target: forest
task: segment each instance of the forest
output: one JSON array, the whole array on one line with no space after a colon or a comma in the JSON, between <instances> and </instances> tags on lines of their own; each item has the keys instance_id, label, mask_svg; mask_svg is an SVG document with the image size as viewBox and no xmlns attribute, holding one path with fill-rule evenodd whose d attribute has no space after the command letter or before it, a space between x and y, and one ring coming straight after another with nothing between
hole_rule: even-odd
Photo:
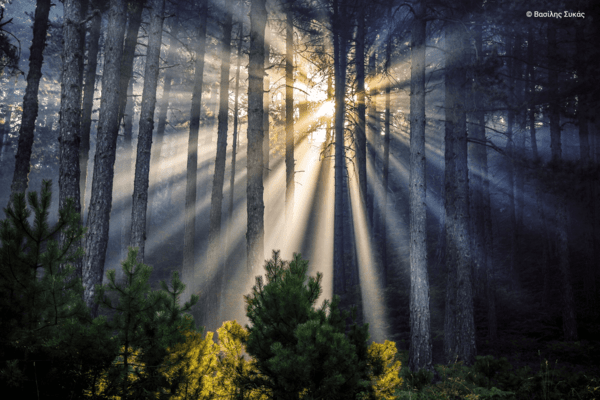
<instances>
[{"instance_id":1,"label":"forest","mask_svg":"<svg viewBox=\"0 0 600 400\"><path fill-rule=\"evenodd\" d=\"M591 0L47 0L0 0L0 390L26 398L165 399L600 399L600 129L600 4Z\"/></svg>"}]
</instances>

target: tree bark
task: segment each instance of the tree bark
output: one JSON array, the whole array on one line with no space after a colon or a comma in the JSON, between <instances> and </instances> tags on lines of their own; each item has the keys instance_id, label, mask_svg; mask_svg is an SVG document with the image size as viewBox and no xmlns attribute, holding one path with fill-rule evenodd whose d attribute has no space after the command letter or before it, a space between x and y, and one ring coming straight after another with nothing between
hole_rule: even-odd
<instances>
[{"instance_id":1,"label":"tree bark","mask_svg":"<svg viewBox=\"0 0 600 400\"><path fill-rule=\"evenodd\" d=\"M465 90L466 80L465 61L467 45L463 27L457 22L450 22L446 29L446 43L448 52L446 58L446 92L445 97L446 125L446 143L446 229L448 280L446 304L444 348L447 362L462 360L468 365L473 363L476 355L472 287L472 275L468 219L469 219L466 118L465 111Z\"/></svg>"},{"instance_id":2,"label":"tree bark","mask_svg":"<svg viewBox=\"0 0 600 400\"><path fill-rule=\"evenodd\" d=\"M285 224L287 228L291 228L293 219L294 197L295 188L294 177L294 166L295 162L294 157L294 100L293 93L294 79L293 75L294 71L293 58L294 54L293 29L293 19L292 12L289 8L286 12L286 65L285 69L286 77L286 99L285 103L286 113L286 123L285 127L286 137L285 157L286 173L285 210Z\"/></svg>"},{"instance_id":3,"label":"tree bark","mask_svg":"<svg viewBox=\"0 0 600 400\"><path fill-rule=\"evenodd\" d=\"M142 13L146 0L133 0L128 2L128 23L123 51L123 56L121 64L121 71L119 81L120 88L119 107L119 126L123 120L125 113L125 109L128 101L127 90L128 86L133 74L133 65L138 37L138 33L142 22Z\"/></svg>"},{"instance_id":4,"label":"tree bark","mask_svg":"<svg viewBox=\"0 0 600 400\"><path fill-rule=\"evenodd\" d=\"M389 68L391 60L391 35L386 46L386 55L385 72L386 76L385 91L385 106L384 129L385 136L383 146L383 155L382 178L383 196L381 204L380 217L379 234L380 255L382 266L382 286L384 289L387 285L388 266L387 253L387 204L388 192L389 170L389 160L391 133L390 125L391 115L391 100L390 95L391 87L391 83L389 79ZM391 16L391 8L389 11Z\"/></svg>"},{"instance_id":5,"label":"tree bark","mask_svg":"<svg viewBox=\"0 0 600 400\"><path fill-rule=\"evenodd\" d=\"M223 252L222 253L221 236L223 191L225 176L227 141L229 106L229 84L231 49L232 18L231 5L231 0L227 0L224 6L225 16L223 27L223 37L221 47L221 63L220 92L217 137L217 146L213 184L212 186L210 219L208 241L207 262L206 266L208 270L216 272L216 279L213 287L209 289L212 293L209 297L210 301L206 302L210 319L210 326L218 326L217 316L221 295L220 291L223 274L221 269Z\"/></svg>"},{"instance_id":6,"label":"tree bark","mask_svg":"<svg viewBox=\"0 0 600 400\"><path fill-rule=\"evenodd\" d=\"M264 112L263 105L264 71L265 61L264 46L265 29L267 18L265 0L252 0L250 15L251 24L248 75L248 111L247 186L247 267L248 273L252 273L260 267L264 260L264 230L263 167L264 162L263 155L264 125L263 116Z\"/></svg>"},{"instance_id":7,"label":"tree bark","mask_svg":"<svg viewBox=\"0 0 600 400\"><path fill-rule=\"evenodd\" d=\"M565 196L561 193L557 193L555 202L556 206L556 236L559 259L559 267L562 277L562 289L563 299L562 315L564 340L569 341L575 341L578 337L575 304L571 274L571 268L569 258L569 241L567 229L568 223L568 213ZM549 70L549 79L548 83L550 102L548 110L550 123L551 151L552 161L559 164L562 160L561 131L560 122L560 109L558 87L558 71L555 67ZM556 28L555 24L549 24L547 29L548 45L548 59L550 63L557 62L557 49Z\"/></svg>"},{"instance_id":8,"label":"tree bark","mask_svg":"<svg viewBox=\"0 0 600 400\"><path fill-rule=\"evenodd\" d=\"M105 59L102 82L102 94L98 130L90 206L87 223L88 231L86 236L85 255L83 271L83 280L85 289L84 298L93 316L97 316L98 305L95 301L95 286L102 283L108 238L110 213L112 205L112 193L114 177L114 165L116 153L116 144L119 126L119 79L121 62L123 51L123 42L125 26L125 0L111 0L109 8L109 18L105 48Z\"/></svg>"},{"instance_id":9,"label":"tree bark","mask_svg":"<svg viewBox=\"0 0 600 400\"><path fill-rule=\"evenodd\" d=\"M334 8L332 26L333 25L335 86L335 121L334 125L335 133L335 191L334 224L334 294L342 294L346 292L344 253L345 246L344 239L344 185L345 154L344 131L345 97L346 70L347 56L347 46L341 13L338 7L338 1L334 0Z\"/></svg>"},{"instance_id":10,"label":"tree bark","mask_svg":"<svg viewBox=\"0 0 600 400\"><path fill-rule=\"evenodd\" d=\"M270 99L270 74L267 69L271 68L270 59L270 40L272 36L267 23L265 31L265 74L264 85L263 108L263 128L264 132L263 141L263 161L264 165L263 172L263 182L267 182L270 170L270 123L269 119ZM269 197L267 192L263 193L267 198Z\"/></svg>"},{"instance_id":11,"label":"tree bark","mask_svg":"<svg viewBox=\"0 0 600 400\"><path fill-rule=\"evenodd\" d=\"M139 249L137 258L140 262L144 262L146 233L146 215L148 200L148 195L150 160L156 100L156 93L158 81L160 52L161 48L165 6L165 0L151 0L149 35L144 76L144 82L138 139L133 199L131 238L131 246Z\"/></svg>"},{"instance_id":12,"label":"tree bark","mask_svg":"<svg viewBox=\"0 0 600 400\"><path fill-rule=\"evenodd\" d=\"M127 95L130 99L126 104L123 122L123 142L121 168L121 172L128 179L135 176L133 149L133 119L134 107L133 90L135 79L131 78L127 90ZM123 201L123 218L121 222L121 259L125 260L128 254L128 249L131 244L131 217L128 211L133 209L133 196L125 195ZM119 276L123 269L117 271L117 276Z\"/></svg>"},{"instance_id":13,"label":"tree bark","mask_svg":"<svg viewBox=\"0 0 600 400\"><path fill-rule=\"evenodd\" d=\"M72 199L77 213L81 214L80 193L79 181L80 177L79 160L81 116L82 72L84 44L82 40L82 32L85 28L80 22L82 18L82 2L75 0L66 0L64 4L63 43L63 57L61 95L60 128L59 194L59 208L65 207L68 199ZM81 259L75 262L76 276L82 278L82 270ZM63 234L60 241L64 239Z\"/></svg>"},{"instance_id":14,"label":"tree bark","mask_svg":"<svg viewBox=\"0 0 600 400\"><path fill-rule=\"evenodd\" d=\"M510 236L510 243L508 272L512 290L516 289L518 280L515 264L516 260L517 232L515 201L515 189L514 185L515 179L515 148L513 135L513 131L515 123L515 112L512 107L515 101L514 85L515 83L515 64L514 55L515 39L511 36L506 38L507 47L507 53L509 56L508 67L509 75L508 79L509 93L508 99L507 126L506 134L507 138L506 151L508 165L507 166L507 186L509 205L508 204L509 222L508 232Z\"/></svg>"},{"instance_id":15,"label":"tree bark","mask_svg":"<svg viewBox=\"0 0 600 400\"><path fill-rule=\"evenodd\" d=\"M425 109L425 74L426 58L425 45L426 39L425 0L415 4L415 20L412 25L411 36L411 73L410 114L410 174L409 191L410 225L410 322L411 336L409 354L409 368L413 371L432 368L432 346L430 328L429 288L429 280L427 266L427 256L426 197L426 168L425 135L426 118Z\"/></svg>"},{"instance_id":16,"label":"tree bark","mask_svg":"<svg viewBox=\"0 0 600 400\"><path fill-rule=\"evenodd\" d=\"M236 168L237 145L238 137L239 91L240 75L243 40L243 21L240 19L239 24L236 73L235 78L235 87L233 121L232 155L231 165L230 192L228 210L229 221L227 233L227 244L225 247L227 252L230 252L231 234L231 230L233 226L233 218L234 196Z\"/></svg>"},{"instance_id":17,"label":"tree bark","mask_svg":"<svg viewBox=\"0 0 600 400\"><path fill-rule=\"evenodd\" d=\"M358 123L356 131L356 155L358 167L358 176L361 199L366 207L367 185L366 156L366 114L365 91L365 24L364 5L359 9L358 18L356 44L356 55L355 59L356 65L357 92L358 112Z\"/></svg>"},{"instance_id":18,"label":"tree bark","mask_svg":"<svg viewBox=\"0 0 600 400\"><path fill-rule=\"evenodd\" d=\"M85 71L85 82L82 106L81 129L81 135L79 159L80 169L80 194L81 198L80 202L82 211L85 209L85 199L87 183L87 168L89 159L90 143L90 134L92 121L93 107L97 68L102 17L101 12L95 7L89 30L88 47L88 54L87 65Z\"/></svg>"},{"instance_id":19,"label":"tree bark","mask_svg":"<svg viewBox=\"0 0 600 400\"><path fill-rule=\"evenodd\" d=\"M39 85L42 75L43 53L46 46L46 41L48 26L48 17L51 4L51 0L37 0L34 19L32 44L30 48L29 69L27 76L27 84L23 101L22 123L20 129L15 164L15 168L11 188L11 198L17 193L25 193L28 187L28 176L31 166L30 162L31 158L35 127L39 107L38 98Z\"/></svg>"},{"instance_id":20,"label":"tree bark","mask_svg":"<svg viewBox=\"0 0 600 400\"><path fill-rule=\"evenodd\" d=\"M163 91L161 98L159 107L157 129L154 138L155 145L151 155L149 199L147 225L148 236L152 235L152 221L153 212L152 203L156 196L159 184L158 180L158 176L162 166L162 160L163 148L166 145L164 135L167 121L167 117L173 80L175 76L176 69L174 68L177 51L179 47L179 41L177 37L180 29L180 23L176 16L172 23L171 28L169 47L166 64L170 67L166 71L164 78Z\"/></svg>"},{"instance_id":21,"label":"tree bark","mask_svg":"<svg viewBox=\"0 0 600 400\"><path fill-rule=\"evenodd\" d=\"M201 15L195 52L195 64L194 87L192 95L190 117L190 127L187 152L186 190L185 205L184 240L183 269L182 274L185 281L194 282L195 272L195 228L197 181L198 153L198 136L199 130L202 99L203 79L205 59L207 21L208 12L207 7L207 0L202 0L200 15Z\"/></svg>"}]
</instances>

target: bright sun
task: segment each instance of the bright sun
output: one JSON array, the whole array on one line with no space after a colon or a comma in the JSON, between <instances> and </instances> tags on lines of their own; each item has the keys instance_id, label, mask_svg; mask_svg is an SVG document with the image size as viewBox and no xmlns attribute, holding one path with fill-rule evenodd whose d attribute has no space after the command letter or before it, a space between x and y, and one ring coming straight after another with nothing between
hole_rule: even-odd
<instances>
[{"instance_id":1,"label":"bright sun","mask_svg":"<svg viewBox=\"0 0 600 400\"><path fill-rule=\"evenodd\" d=\"M315 113L315 118L328 117L333 117L334 111L335 106L333 100L329 100L324 102L317 111L316 115Z\"/></svg>"}]
</instances>

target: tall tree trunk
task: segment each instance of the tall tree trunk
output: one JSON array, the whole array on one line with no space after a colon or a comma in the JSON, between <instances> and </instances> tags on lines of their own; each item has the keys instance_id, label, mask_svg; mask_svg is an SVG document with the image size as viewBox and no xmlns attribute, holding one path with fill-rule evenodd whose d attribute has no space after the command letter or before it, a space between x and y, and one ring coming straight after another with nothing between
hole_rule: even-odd
<instances>
[{"instance_id":1,"label":"tall tree trunk","mask_svg":"<svg viewBox=\"0 0 600 400\"><path fill-rule=\"evenodd\" d=\"M60 129L60 154L59 177L59 208L65 207L68 199L72 199L76 212L81 214L80 193L79 181L80 177L79 161L81 114L82 72L84 45L81 31L85 32L84 25L80 23L82 16L82 2L75 0L66 0L64 4L63 43L63 56L61 94ZM82 278L82 269L81 260L75 261L76 276ZM61 235L61 242L65 237Z\"/></svg>"},{"instance_id":2,"label":"tall tree trunk","mask_svg":"<svg viewBox=\"0 0 600 400\"><path fill-rule=\"evenodd\" d=\"M156 100L156 93L158 81L160 55L165 6L165 0L151 0L149 35L144 76L144 82L138 139L135 174L132 215L131 246L139 249L138 260L143 263L145 254L146 226L146 215L148 200L148 195L150 160Z\"/></svg>"},{"instance_id":3,"label":"tall tree trunk","mask_svg":"<svg viewBox=\"0 0 600 400\"><path fill-rule=\"evenodd\" d=\"M127 96L131 99L126 104L123 122L123 143L121 167L122 173L128 179L135 176L135 170L133 166L134 157L133 152L133 119L134 107L133 90L135 79L131 77L127 91ZM133 197L126 194L123 200L123 217L121 223L121 260L127 259L128 249L131 243L131 217L128 211L133 209ZM117 269L117 277L123 271Z\"/></svg>"},{"instance_id":4,"label":"tall tree trunk","mask_svg":"<svg viewBox=\"0 0 600 400\"><path fill-rule=\"evenodd\" d=\"M410 319L411 338L409 353L409 366L412 371L432 368L432 346L430 328L429 290L429 280L427 266L427 258L426 199L426 168L425 135L426 118L425 109L425 74L426 58L425 45L426 39L425 0L415 4L415 20L412 25L411 36L410 147L410 177L409 190L410 224Z\"/></svg>"},{"instance_id":5,"label":"tall tree trunk","mask_svg":"<svg viewBox=\"0 0 600 400\"><path fill-rule=\"evenodd\" d=\"M585 36L585 24L580 24L576 27L577 65L579 66L577 72L580 90L578 97L578 107L577 112L579 139L580 159L583 168L587 167L591 164L589 132L589 96L586 90L585 86L588 81L587 73L588 63L587 48ZM582 222L581 232L584 243L584 251L583 270L585 278L584 281L584 291L587 304L590 309L594 309L596 302L596 287L594 265L594 260L596 260L594 253L596 238L593 192L593 181L585 182L583 200L584 205L581 210Z\"/></svg>"},{"instance_id":6,"label":"tall tree trunk","mask_svg":"<svg viewBox=\"0 0 600 400\"><path fill-rule=\"evenodd\" d=\"M269 120L270 98L270 73L266 70L271 67L270 60L270 42L272 35L267 23L265 31L265 74L264 85L263 108L263 128L264 132L263 141L263 162L264 166L263 171L263 182L267 182L270 170L270 124ZM269 198L268 193L265 192L265 196Z\"/></svg>"},{"instance_id":7,"label":"tall tree trunk","mask_svg":"<svg viewBox=\"0 0 600 400\"><path fill-rule=\"evenodd\" d=\"M146 0L133 0L128 2L128 23L123 51L123 56L121 64L121 72L119 80L120 89L119 106L119 123L120 125L124 117L126 105L128 101L127 90L130 81L133 75L133 65L138 37L138 34L142 19L142 13Z\"/></svg>"},{"instance_id":8,"label":"tall tree trunk","mask_svg":"<svg viewBox=\"0 0 600 400\"><path fill-rule=\"evenodd\" d=\"M568 223L568 213L565 196L561 193L556 193L556 234L559 259L559 267L562 277L562 286L563 302L562 315L564 340L569 341L574 341L578 338L575 303L572 284L571 269L569 258L569 241L567 229ZM549 70L548 86L550 91L550 102L548 110L550 123L551 149L551 157L554 162L560 162L562 158L559 96L558 89L558 71L555 67ZM555 24L549 24L547 29L548 43L548 59L550 63L557 62L557 51L556 28Z\"/></svg>"},{"instance_id":9,"label":"tall tree trunk","mask_svg":"<svg viewBox=\"0 0 600 400\"><path fill-rule=\"evenodd\" d=\"M448 52L446 58L446 91L445 98L446 120L446 227L448 282L446 297L445 331L444 346L447 362L462 360L469 365L473 363L476 355L472 286L472 275L468 219L469 219L466 118L465 114L466 56L467 44L462 26L457 22L450 22L446 29L446 41Z\"/></svg>"},{"instance_id":10,"label":"tall tree trunk","mask_svg":"<svg viewBox=\"0 0 600 400\"><path fill-rule=\"evenodd\" d=\"M31 166L30 162L34 137L35 125L39 107L38 98L39 85L42 75L43 53L46 45L46 41L48 25L48 17L51 4L51 0L37 0L34 19L32 44L30 48L29 69L27 76L27 84L23 101L22 123L20 129L15 164L15 168L11 188L11 197L17 193L25 193L28 187L28 176Z\"/></svg>"},{"instance_id":11,"label":"tall tree trunk","mask_svg":"<svg viewBox=\"0 0 600 400\"><path fill-rule=\"evenodd\" d=\"M256 271L262 264L264 260L264 230L263 167L263 147L264 133L263 108L264 68L265 64L264 41L267 16L265 4L265 0L252 0L250 15L251 24L248 75L248 120L247 179L247 269L249 273Z\"/></svg>"},{"instance_id":12,"label":"tall tree trunk","mask_svg":"<svg viewBox=\"0 0 600 400\"><path fill-rule=\"evenodd\" d=\"M375 87L377 75L376 70L376 52L373 52L369 59L369 78L370 91L369 89L370 107L368 108L367 123L367 135L366 142L368 162L372 170L376 168L376 160L377 156L376 151L377 136L379 135L378 127L379 125L377 109L377 91ZM367 214L369 223L372 228L374 228L374 218L375 201L373 185L367 187ZM373 177L376 171L371 171Z\"/></svg>"},{"instance_id":13,"label":"tall tree trunk","mask_svg":"<svg viewBox=\"0 0 600 400\"><path fill-rule=\"evenodd\" d=\"M294 54L293 29L293 18L291 9L286 10L286 65L285 69L286 75L286 123L285 127L286 137L286 150L285 154L286 176L285 209L285 220L286 230L292 226L293 216L295 184L294 181L294 166L295 162L294 157L294 100L293 93L294 79L293 74L294 70L293 59Z\"/></svg>"},{"instance_id":14,"label":"tall tree trunk","mask_svg":"<svg viewBox=\"0 0 600 400\"><path fill-rule=\"evenodd\" d=\"M379 232L380 255L382 266L382 286L384 289L387 285L388 266L387 253L387 204L388 192L389 170L389 161L391 130L391 100L390 95L391 87L391 83L389 79L389 68L391 60L391 35L387 41L386 52L385 72L386 76L385 91L385 106L384 129L385 134L383 148L382 184L383 194L379 216L380 216ZM389 11L391 16L391 8Z\"/></svg>"},{"instance_id":15,"label":"tall tree trunk","mask_svg":"<svg viewBox=\"0 0 600 400\"><path fill-rule=\"evenodd\" d=\"M509 73L508 82L509 90L507 120L507 128L506 132L507 140L506 148L507 160L507 181L509 224L507 231L510 236L510 243L508 272L512 290L516 289L517 283L517 272L515 267L516 257L517 236L516 229L515 192L514 188L515 152L513 133L515 122L515 112L512 108L515 100L514 85L515 65L514 55L515 39L511 36L506 39L507 47L507 54L509 54L508 69Z\"/></svg>"},{"instance_id":16,"label":"tall tree trunk","mask_svg":"<svg viewBox=\"0 0 600 400\"><path fill-rule=\"evenodd\" d=\"M180 29L180 24L178 18L174 17L171 26L170 41L167 58L167 64L170 68L167 69L164 77L163 92L161 98L159 107L157 128L154 137L155 144L151 156L150 178L149 199L147 225L148 236L152 235L152 223L153 209L152 204L158 190L159 183L158 176L161 169L163 149L166 145L164 136L167 120L168 111L173 80L175 76L176 70L173 66L175 65L175 59L179 45L179 41L177 37Z\"/></svg>"},{"instance_id":17,"label":"tall tree trunk","mask_svg":"<svg viewBox=\"0 0 600 400\"><path fill-rule=\"evenodd\" d=\"M221 298L221 282L223 278L223 272L221 268L223 255L221 241L223 189L225 176L229 105L229 84L231 49L232 17L231 0L227 0L224 7L225 17L223 28L223 37L221 46L221 66L219 112L218 117L217 146L214 176L212 188L207 260L207 267L209 271L215 271L216 280L213 287L209 289L212 293L209 297L210 301L205 302L207 303L211 326L219 326L217 320L219 305Z\"/></svg>"},{"instance_id":18,"label":"tall tree trunk","mask_svg":"<svg viewBox=\"0 0 600 400\"><path fill-rule=\"evenodd\" d=\"M194 283L195 271L195 227L197 184L198 150L198 134L199 130L202 99L203 79L205 59L206 37L208 11L207 8L207 0L203 0L201 4L200 16L200 22L196 44L195 55L195 66L194 85L191 104L190 119L190 128L188 141L187 156L186 188L185 207L184 238L183 269L182 274L185 281Z\"/></svg>"},{"instance_id":19,"label":"tall tree trunk","mask_svg":"<svg viewBox=\"0 0 600 400\"><path fill-rule=\"evenodd\" d=\"M356 66L357 91L358 113L358 123L356 131L356 155L358 167L358 176L361 199L366 207L367 185L366 154L366 115L365 92L365 15L364 11L365 5L361 5L358 14L358 25L356 41L356 54L355 58Z\"/></svg>"},{"instance_id":20,"label":"tall tree trunk","mask_svg":"<svg viewBox=\"0 0 600 400\"><path fill-rule=\"evenodd\" d=\"M82 106L81 129L81 135L79 159L80 169L80 194L81 198L80 202L82 211L85 209L85 196L87 184L87 168L89 159L90 143L90 135L92 120L94 95L95 89L97 67L102 18L101 12L97 8L93 10L93 15L89 29L87 65L85 71L85 82Z\"/></svg>"},{"instance_id":21,"label":"tall tree trunk","mask_svg":"<svg viewBox=\"0 0 600 400\"><path fill-rule=\"evenodd\" d=\"M239 20L239 25L236 72L235 79L235 87L233 119L232 157L231 166L230 189L228 212L229 220L227 234L227 244L225 247L227 253L229 253L231 241L231 230L233 226L233 217L234 195L236 168L237 145L238 137L239 91L240 75L243 40L243 21Z\"/></svg>"},{"instance_id":22,"label":"tall tree trunk","mask_svg":"<svg viewBox=\"0 0 600 400\"><path fill-rule=\"evenodd\" d=\"M112 203L112 193L114 177L114 167L116 152L116 144L119 127L119 81L121 61L123 52L123 41L125 26L125 0L110 0L109 17L105 47L105 60L102 81L102 94L98 130L90 206L87 223L88 231L86 236L85 255L83 271L83 281L85 289L84 298L93 315L97 317L98 305L95 301L95 286L102 283L106 253L108 242L109 220Z\"/></svg>"},{"instance_id":23,"label":"tall tree trunk","mask_svg":"<svg viewBox=\"0 0 600 400\"><path fill-rule=\"evenodd\" d=\"M338 5L338 1L334 0L333 27L334 50L335 92L335 121L334 125L335 133L335 178L334 235L334 294L341 294L346 292L344 253L344 211L343 207L344 201L344 180L345 158L344 127L346 70L347 56L347 41L345 35L342 18Z\"/></svg>"},{"instance_id":24,"label":"tall tree trunk","mask_svg":"<svg viewBox=\"0 0 600 400\"><path fill-rule=\"evenodd\" d=\"M492 347L497 339L497 323L495 301L495 283L493 269L492 247L493 237L490 203L488 168L485 126L485 113L483 105L484 99L479 89L483 83L478 75L475 75L471 93L472 93L474 110L472 118L473 122L469 129L469 135L475 142L471 146L473 165L472 179L473 195L471 203L474 212L473 217L473 232L474 244L472 248L473 254L473 263L478 270L482 271L484 286L488 320L488 339ZM478 26L475 33L476 65L480 65L482 61L483 48L482 27Z\"/></svg>"}]
</instances>

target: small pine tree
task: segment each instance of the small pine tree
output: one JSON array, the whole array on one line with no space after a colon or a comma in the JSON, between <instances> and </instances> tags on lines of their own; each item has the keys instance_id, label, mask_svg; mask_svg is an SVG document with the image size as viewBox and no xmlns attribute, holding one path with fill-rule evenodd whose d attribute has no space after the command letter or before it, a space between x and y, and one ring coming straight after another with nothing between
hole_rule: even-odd
<instances>
[{"instance_id":1,"label":"small pine tree","mask_svg":"<svg viewBox=\"0 0 600 400\"><path fill-rule=\"evenodd\" d=\"M331 302L325 300L321 308L314 308L321 291L322 274L318 273L316 277L306 277L308 262L296 254L291 262L280 260L278 251L273 251L273 258L266 263L266 284L259 275L251 295L245 296L247 315L252 325L247 327L249 334L245 341L247 352L254 357L259 374L249 377L253 384L269 391L274 398L283 399L313 398L346 399L369 396L374 391L371 380L382 374L384 367L377 371L372 366L377 355L368 353L368 325L358 326L355 322L346 335L346 321L349 315L339 310L339 299L336 295Z\"/></svg>"},{"instance_id":2,"label":"small pine tree","mask_svg":"<svg viewBox=\"0 0 600 400\"><path fill-rule=\"evenodd\" d=\"M28 192L26 203L24 193L16 194L5 211L7 218L0 222L0 367L0 389L19 390L24 398L38 398L41 392L44 398L62 398L79 397L87 389L89 381L97 378L114 356L109 336L102 320L92 321L82 298L83 288L70 263L81 257L84 252L78 247L85 230L79 225L79 217L70 200L59 212L58 222L52 226L47 223L52 195L50 181L43 181L40 196L35 192ZM60 245L57 239L61 234L64 239Z\"/></svg>"},{"instance_id":3,"label":"small pine tree","mask_svg":"<svg viewBox=\"0 0 600 400\"><path fill-rule=\"evenodd\" d=\"M104 395L119 396L123 399L130 397L148 397L150 392L156 394L167 391L172 385L163 372L165 364L169 362L169 348L186 341L185 332L194 331L194 320L186 313L198 300L198 296L192 296L191 300L180 306L179 299L185 288L179 277L177 272L173 272L170 288L165 282L161 282L161 290L152 291L149 282L151 267L137 261L137 249L130 248L127 259L122 263L124 278L123 282L117 282L115 270L108 271L108 284L98 287L98 299L100 307L112 313L112 318L108 323L109 328L115 333L113 340L117 343L120 351L102 383L102 391Z\"/></svg>"}]
</instances>

